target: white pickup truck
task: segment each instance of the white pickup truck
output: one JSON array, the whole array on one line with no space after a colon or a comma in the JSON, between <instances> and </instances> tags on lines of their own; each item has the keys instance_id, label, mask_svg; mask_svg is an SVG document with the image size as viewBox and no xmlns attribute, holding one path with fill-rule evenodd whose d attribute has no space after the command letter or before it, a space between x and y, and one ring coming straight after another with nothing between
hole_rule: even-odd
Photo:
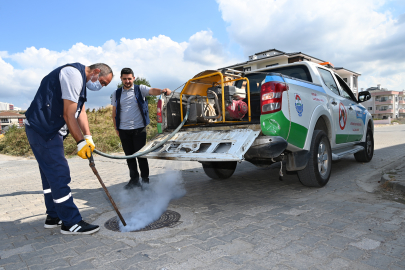
<instances>
[{"instance_id":1,"label":"white pickup truck","mask_svg":"<svg viewBox=\"0 0 405 270\"><path fill-rule=\"evenodd\" d=\"M182 122L185 114L187 101L190 100L190 112L188 120L178 133L164 144L143 157L173 160L200 161L207 176L216 179L230 178L234 172L238 162L245 160L259 166L268 166L276 162L284 162L287 171L296 171L302 185L313 187L323 187L329 180L332 167L332 160L337 160L346 155L353 154L358 162L368 162L373 158L374 146L373 133L374 127L371 115L360 103L371 98L370 92L360 92L358 100L353 94L348 85L332 70L322 65L304 61L238 74L232 70L212 71L204 71L188 81L180 93L175 93L170 97L162 97L158 102L158 135L146 145L141 151L147 150L163 140L167 136ZM224 81L230 74L234 75L233 80Z\"/></svg>"}]
</instances>

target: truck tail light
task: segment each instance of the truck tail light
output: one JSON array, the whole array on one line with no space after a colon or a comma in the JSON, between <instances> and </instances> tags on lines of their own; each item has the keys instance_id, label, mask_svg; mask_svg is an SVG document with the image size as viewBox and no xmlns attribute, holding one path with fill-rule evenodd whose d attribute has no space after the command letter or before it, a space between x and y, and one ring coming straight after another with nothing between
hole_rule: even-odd
<instances>
[{"instance_id":1,"label":"truck tail light","mask_svg":"<svg viewBox=\"0 0 405 270\"><path fill-rule=\"evenodd\" d=\"M158 123L162 123L162 101L160 98L157 103L157 121Z\"/></svg>"},{"instance_id":2,"label":"truck tail light","mask_svg":"<svg viewBox=\"0 0 405 270\"><path fill-rule=\"evenodd\" d=\"M283 92L288 90L288 85L285 83L275 81L271 81L266 83L261 86L261 98L260 100L261 114L267 114L276 112L281 110L282 100L282 96Z\"/></svg>"}]
</instances>

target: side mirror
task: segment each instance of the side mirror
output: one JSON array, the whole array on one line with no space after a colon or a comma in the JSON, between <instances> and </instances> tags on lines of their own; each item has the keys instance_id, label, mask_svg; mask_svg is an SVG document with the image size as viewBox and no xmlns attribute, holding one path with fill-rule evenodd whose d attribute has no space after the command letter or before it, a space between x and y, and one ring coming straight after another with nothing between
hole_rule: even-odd
<instances>
[{"instance_id":1,"label":"side mirror","mask_svg":"<svg viewBox=\"0 0 405 270\"><path fill-rule=\"evenodd\" d=\"M358 101L359 103L367 101L371 99L371 94L367 91L361 91L363 92L359 92L358 97Z\"/></svg>"}]
</instances>

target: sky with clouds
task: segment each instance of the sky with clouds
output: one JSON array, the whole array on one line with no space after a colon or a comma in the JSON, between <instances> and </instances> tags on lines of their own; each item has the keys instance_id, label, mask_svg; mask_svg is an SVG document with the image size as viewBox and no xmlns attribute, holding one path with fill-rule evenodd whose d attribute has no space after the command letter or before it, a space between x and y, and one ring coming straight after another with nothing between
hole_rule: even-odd
<instances>
[{"instance_id":1,"label":"sky with clouds","mask_svg":"<svg viewBox=\"0 0 405 270\"><path fill-rule=\"evenodd\" d=\"M79 62L86 65L99 62L108 63L117 75L111 84L96 93L89 91L87 107L93 108L107 105L111 94L119 82L119 72L124 67L131 67L136 75L147 78L154 87L175 89L197 73L206 69L215 69L247 60L249 55L268 49L275 48L287 52L299 51L360 73L359 88L365 88L379 84L390 89L399 90L405 89L405 0L254 0L156 1L103 1L50 1L10 1L0 0L0 101L11 103L26 110L34 96L42 78L55 68L70 62Z\"/></svg>"}]
</instances>

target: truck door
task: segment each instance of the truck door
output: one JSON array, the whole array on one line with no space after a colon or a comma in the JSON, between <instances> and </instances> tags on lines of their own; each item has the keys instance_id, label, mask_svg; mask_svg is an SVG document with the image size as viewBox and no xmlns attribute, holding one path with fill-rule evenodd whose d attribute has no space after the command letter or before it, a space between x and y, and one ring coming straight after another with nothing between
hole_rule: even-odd
<instances>
[{"instance_id":1,"label":"truck door","mask_svg":"<svg viewBox=\"0 0 405 270\"><path fill-rule=\"evenodd\" d=\"M330 71L319 67L318 66L318 70L322 78L324 83L330 91L329 98L329 108L330 108L333 121L333 127L335 135L333 139L336 144L346 143L348 138L349 133L349 129L347 124L348 120L348 115L349 101L341 96L337 84Z\"/></svg>"},{"instance_id":2,"label":"truck door","mask_svg":"<svg viewBox=\"0 0 405 270\"><path fill-rule=\"evenodd\" d=\"M337 80L338 85L340 88L340 95L347 101L348 105L348 118L347 122L348 128L348 135L347 142L353 142L360 141L363 137L366 115L365 108L357 103L357 100L350 88L336 73L335 77Z\"/></svg>"}]
</instances>

